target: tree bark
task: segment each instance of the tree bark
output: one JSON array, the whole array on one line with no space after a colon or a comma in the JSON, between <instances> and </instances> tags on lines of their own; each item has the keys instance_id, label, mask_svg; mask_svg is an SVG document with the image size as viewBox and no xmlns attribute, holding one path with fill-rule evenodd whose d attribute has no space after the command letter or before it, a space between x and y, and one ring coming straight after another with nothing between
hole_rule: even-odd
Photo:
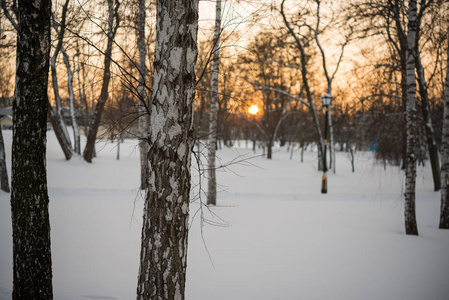
<instances>
[{"instance_id":1,"label":"tree bark","mask_svg":"<svg viewBox=\"0 0 449 300\"><path fill-rule=\"evenodd\" d=\"M64 35L66 27L66 14L69 0L66 1L62 8L62 14L61 21L58 25L55 20L52 25L58 34L58 41L54 51L53 55L50 60L50 66L52 78L53 92L54 92L56 109L51 111L53 120L52 124L53 128L58 127L55 131L55 134L62 134L62 137L58 137L58 141L60 141L65 144L60 146L64 147L68 147L72 153L72 146L70 137L68 133L67 127L63 119L62 113L62 109L61 98L59 92L58 79L57 75L56 62L57 58L62 47Z\"/></svg>"},{"instance_id":2,"label":"tree bark","mask_svg":"<svg viewBox=\"0 0 449 300\"><path fill-rule=\"evenodd\" d=\"M439 191L441 187L440 168L440 164L437 145L435 137L434 129L432 123L430 108L430 103L427 90L427 85L425 80L424 69L422 65L420 57L419 52L417 52L416 63L416 68L418 79L419 92L421 99L421 109L424 122L430 161L431 165L434 185L434 191Z\"/></svg>"},{"instance_id":3,"label":"tree bark","mask_svg":"<svg viewBox=\"0 0 449 300\"><path fill-rule=\"evenodd\" d=\"M441 152L441 181L442 185L441 190L441 203L440 218L439 229L449 229L449 46L447 52L447 58L446 77L444 95L444 104L443 127L442 143ZM449 43L449 34L448 36L448 45Z\"/></svg>"},{"instance_id":4,"label":"tree bark","mask_svg":"<svg viewBox=\"0 0 449 300\"><path fill-rule=\"evenodd\" d=\"M139 146L140 154L140 189L144 190L146 187L146 181L148 177L147 172L147 165L148 143L147 139L148 131L148 104L146 90L146 75L147 71L146 64L146 59L145 30L145 21L146 17L145 0L139 0L139 11L137 29L138 40L137 38L139 57L139 69L138 102L138 112L139 116L138 123L139 136L140 140Z\"/></svg>"},{"instance_id":5,"label":"tree bark","mask_svg":"<svg viewBox=\"0 0 449 300\"><path fill-rule=\"evenodd\" d=\"M208 172L209 176L208 180L208 184L207 205L216 205L217 192L216 185L216 165L215 161L216 155L217 131L217 111L219 74L219 64L220 66L219 54L220 48L219 48L221 28L221 0L216 0L216 11L215 26L213 42L213 61L211 81L210 113L209 122L208 158Z\"/></svg>"},{"instance_id":6,"label":"tree bark","mask_svg":"<svg viewBox=\"0 0 449 300\"><path fill-rule=\"evenodd\" d=\"M10 189L8 177L6 162L6 156L2 131L1 125L0 127L0 178L1 184L0 186L1 190L2 190L8 193L10 192Z\"/></svg>"},{"instance_id":7,"label":"tree bark","mask_svg":"<svg viewBox=\"0 0 449 300\"><path fill-rule=\"evenodd\" d=\"M48 119L49 119L56 137L60 145L66 160L70 160L72 156L72 149L69 142L71 140L67 140L67 136L63 134L62 127L61 129L57 116L56 118L56 114L51 106L49 100L47 104L48 108Z\"/></svg>"},{"instance_id":8,"label":"tree bark","mask_svg":"<svg viewBox=\"0 0 449 300\"><path fill-rule=\"evenodd\" d=\"M48 205L49 201L47 189L46 162L46 132L48 101L47 95L50 47L50 22L51 0L35 0L33 1L19 1L19 29L17 33L16 78L16 87L13 106L14 115L12 157L12 182L11 207L13 238L13 299L52 299L52 268L50 238L50 229Z\"/></svg>"},{"instance_id":9,"label":"tree bark","mask_svg":"<svg viewBox=\"0 0 449 300\"><path fill-rule=\"evenodd\" d=\"M95 149L95 144L99 127L106 102L109 96L109 84L111 77L110 69L112 61L112 48L115 36L119 26L120 20L118 12L120 4L118 1L108 0L108 20L107 45L104 57L104 62L103 81L100 95L96 105L93 122L87 137L87 142L83 154L85 160L90 163L94 155Z\"/></svg>"},{"instance_id":10,"label":"tree bark","mask_svg":"<svg viewBox=\"0 0 449 300\"><path fill-rule=\"evenodd\" d=\"M181 0L177 1L161 0L157 2L157 32L155 52L152 104L150 116L148 168L149 176L144 209L140 263L137 292L137 299L184 299L187 257L188 225L191 179L191 153L194 141L193 118L193 110L195 91L195 65L198 51L197 44L198 16L198 0Z\"/></svg>"},{"instance_id":11,"label":"tree bark","mask_svg":"<svg viewBox=\"0 0 449 300\"><path fill-rule=\"evenodd\" d=\"M417 28L417 7L416 0L410 0L408 11L408 28L407 41L408 43L406 59L407 89L406 114L406 158L405 173L406 177L405 188L405 206L404 210L405 218L405 226L406 234L411 235L418 235L418 231L416 219L415 204L416 167L418 140L418 116L416 108L416 101L415 97L416 91L415 60L417 53L416 40Z\"/></svg>"},{"instance_id":12,"label":"tree bark","mask_svg":"<svg viewBox=\"0 0 449 300\"><path fill-rule=\"evenodd\" d=\"M72 72L68 55L64 48L62 48L63 60L67 70L67 82L69 93L69 110L71 119L74 141L74 150L76 154L81 154L80 133L78 123L76 117L75 103L75 99L73 87L73 72Z\"/></svg>"}]
</instances>

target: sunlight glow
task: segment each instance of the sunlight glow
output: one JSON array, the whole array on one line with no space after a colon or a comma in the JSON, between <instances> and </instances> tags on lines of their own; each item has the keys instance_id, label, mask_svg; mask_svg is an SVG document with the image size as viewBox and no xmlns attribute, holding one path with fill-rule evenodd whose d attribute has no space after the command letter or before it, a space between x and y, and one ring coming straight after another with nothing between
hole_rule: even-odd
<instances>
[{"instance_id":1,"label":"sunlight glow","mask_svg":"<svg viewBox=\"0 0 449 300\"><path fill-rule=\"evenodd\" d=\"M251 106L248 110L250 114L256 115L257 114L259 110L257 106L258 105L251 105Z\"/></svg>"}]
</instances>

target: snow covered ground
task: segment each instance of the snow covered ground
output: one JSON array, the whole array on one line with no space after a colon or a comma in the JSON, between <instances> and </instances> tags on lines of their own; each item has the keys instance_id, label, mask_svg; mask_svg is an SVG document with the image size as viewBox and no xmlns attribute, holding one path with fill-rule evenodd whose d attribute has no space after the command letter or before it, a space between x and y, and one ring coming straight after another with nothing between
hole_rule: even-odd
<instances>
[{"instance_id":1,"label":"snow covered ground","mask_svg":"<svg viewBox=\"0 0 449 300\"><path fill-rule=\"evenodd\" d=\"M278 149L272 161L262 158L260 149L255 155L243 142L232 149L218 150L222 166L235 159L240 161L220 170L217 175L221 189L217 207L200 210L199 200L191 204L192 222L189 239L186 299L191 300L266 300L319 299L334 300L368 299L449 300L449 231L438 230L440 195L432 191L432 181L429 167L418 168L417 215L420 237L404 235L402 194L404 178L402 172L393 166L385 168L373 161L371 153L357 153L355 174L351 172L350 163L345 153L337 153L337 174L329 174L329 191L327 195L320 194L321 174L316 169L316 152L306 151L302 164L297 151L291 161L285 148ZM121 147L121 160L116 160L116 145L99 142L97 148L98 156L92 164L87 164L78 156L66 162L51 130L48 139L48 184L49 188L54 285L55 299L135 299L140 247L140 236L143 200L139 189L139 157L135 141L127 140ZM9 194L0 191L0 299L11 299L12 281L12 250ZM11 131L4 131L8 159L11 158ZM199 182L195 170L193 182ZM191 195L198 195L196 188Z\"/></svg>"}]
</instances>

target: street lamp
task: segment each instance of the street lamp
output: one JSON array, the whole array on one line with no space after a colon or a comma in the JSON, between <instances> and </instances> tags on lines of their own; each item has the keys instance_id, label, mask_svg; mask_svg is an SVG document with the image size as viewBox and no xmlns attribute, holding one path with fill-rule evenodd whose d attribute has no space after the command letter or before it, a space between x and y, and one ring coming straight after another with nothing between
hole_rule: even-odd
<instances>
[{"instance_id":1,"label":"street lamp","mask_svg":"<svg viewBox=\"0 0 449 300\"><path fill-rule=\"evenodd\" d=\"M326 192L327 194L327 177L326 173L328 169L327 168L327 153L326 155L327 150L328 130L328 112L331 102L332 98L330 94L326 93L325 95L321 96L322 100L322 103L326 110L325 113L325 120L324 137L324 141L323 162L323 169L322 186L321 193L325 194Z\"/></svg>"}]
</instances>

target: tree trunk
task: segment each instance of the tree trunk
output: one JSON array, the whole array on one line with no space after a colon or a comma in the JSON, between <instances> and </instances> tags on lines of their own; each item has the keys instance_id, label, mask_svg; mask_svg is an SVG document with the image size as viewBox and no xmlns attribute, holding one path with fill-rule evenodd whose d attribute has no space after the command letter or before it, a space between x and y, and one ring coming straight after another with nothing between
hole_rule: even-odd
<instances>
[{"instance_id":1,"label":"tree trunk","mask_svg":"<svg viewBox=\"0 0 449 300\"><path fill-rule=\"evenodd\" d=\"M300 53L301 70L302 80L306 93L310 111L312 116L313 122L317 136L318 156L318 169L320 169L321 162L320 155L322 155L324 148L324 143L320 128L316 109L313 100L312 92L311 92L308 79L307 58L304 47L300 39L294 31L287 19L284 10L284 0L281 3L281 14L285 25L295 41L295 43Z\"/></svg>"},{"instance_id":2,"label":"tree trunk","mask_svg":"<svg viewBox=\"0 0 449 300\"><path fill-rule=\"evenodd\" d=\"M48 205L49 201L47 187L46 164L46 134L48 99L47 95L50 47L50 22L51 0L35 0L33 1L19 1L19 29L17 33L16 78L16 87L13 107L14 115L12 157L12 182L11 207L13 238L13 299L52 299L52 268L50 238L50 229Z\"/></svg>"},{"instance_id":3,"label":"tree trunk","mask_svg":"<svg viewBox=\"0 0 449 300\"><path fill-rule=\"evenodd\" d=\"M138 102L138 112L139 116L138 123L139 136L140 140L139 144L140 156L140 189L146 189L146 181L148 177L147 172L147 165L148 143L147 139L148 131L148 104L146 92L146 75L147 71L146 64L145 29L145 23L146 15L145 0L139 0L139 11L137 28L138 32L137 33L138 37L137 39L139 55L139 69Z\"/></svg>"},{"instance_id":4,"label":"tree trunk","mask_svg":"<svg viewBox=\"0 0 449 300\"><path fill-rule=\"evenodd\" d=\"M444 95L444 105L443 128L442 142L441 153L441 160L442 164L441 171L441 181L442 185L441 192L441 205L440 218L439 229L449 229L449 48L448 46L447 54L447 58L446 77ZM448 45L449 43L449 34L448 36Z\"/></svg>"},{"instance_id":5,"label":"tree trunk","mask_svg":"<svg viewBox=\"0 0 449 300\"><path fill-rule=\"evenodd\" d=\"M51 58L50 63L53 89L55 100L56 110L51 109L52 119L53 117L52 125L56 135L63 135L57 139L62 142L61 147L63 147L63 151L65 152L64 147L69 147L72 153L72 146L70 137L68 133L67 127L64 121L62 114L62 109L61 98L59 92L58 79L57 75L56 62L57 58L62 47L66 24L66 14L69 0L66 1L62 8L62 15L60 24L54 21L53 26L58 34L58 41L53 54ZM71 155L70 153L70 157L65 159L70 159Z\"/></svg>"},{"instance_id":6,"label":"tree trunk","mask_svg":"<svg viewBox=\"0 0 449 300\"><path fill-rule=\"evenodd\" d=\"M71 119L74 141L74 152L81 155L80 136L79 127L76 118L75 103L75 99L73 87L73 72L72 72L68 55L64 48L61 48L63 55L63 60L67 70L68 81L67 82L69 93L69 110Z\"/></svg>"},{"instance_id":7,"label":"tree trunk","mask_svg":"<svg viewBox=\"0 0 449 300\"><path fill-rule=\"evenodd\" d=\"M119 129L117 137L117 151L116 160L120 160L120 145L122 141L122 130L120 126L119 125Z\"/></svg>"},{"instance_id":8,"label":"tree trunk","mask_svg":"<svg viewBox=\"0 0 449 300\"><path fill-rule=\"evenodd\" d=\"M267 142L266 140L267 154L267 159L272 159L272 147L273 143L272 142L272 138L268 138Z\"/></svg>"},{"instance_id":9,"label":"tree trunk","mask_svg":"<svg viewBox=\"0 0 449 300\"><path fill-rule=\"evenodd\" d=\"M417 47L416 48L417 21L417 7L416 0L410 0L408 12L408 32L407 39L408 43L406 71L407 77L407 90L406 113L406 158L405 173L406 177L405 188L405 206L404 210L405 218L405 226L406 234L411 235L418 235L415 207L416 164L418 141L418 121L415 96L416 92L415 62Z\"/></svg>"},{"instance_id":10,"label":"tree trunk","mask_svg":"<svg viewBox=\"0 0 449 300\"><path fill-rule=\"evenodd\" d=\"M418 81L419 91L421 99L421 106L422 114L425 125L425 129L427 140L427 142L432 171L434 186L434 191L440 190L441 186L440 169L440 165L438 152L438 148L436 142L434 130L432 123L429 100L425 78L424 73L424 69L421 62L420 56L418 51L416 59L416 68L418 77Z\"/></svg>"},{"instance_id":11,"label":"tree trunk","mask_svg":"<svg viewBox=\"0 0 449 300\"><path fill-rule=\"evenodd\" d=\"M8 177L6 162L6 156L2 131L1 125L0 127L0 178L1 184L0 186L1 190L2 190L8 193L10 192L10 189Z\"/></svg>"},{"instance_id":12,"label":"tree trunk","mask_svg":"<svg viewBox=\"0 0 449 300\"><path fill-rule=\"evenodd\" d=\"M62 147L64 152L65 152L64 148L67 147L71 150L69 151L72 152L72 146L70 137L67 130L67 127L63 119L62 114L61 99L59 93L58 83L55 63L57 58L54 55L51 60L51 67L52 81L56 107L53 109L50 103L51 112L50 110L52 126L54 128L55 134L63 136L57 138L59 142L60 140L63 144L60 143L61 147ZM66 155L67 160L71 158L71 153L68 159Z\"/></svg>"},{"instance_id":13,"label":"tree trunk","mask_svg":"<svg viewBox=\"0 0 449 300\"><path fill-rule=\"evenodd\" d=\"M184 299L185 291L188 233L188 220L191 180L191 153L194 141L193 118L193 110L195 91L195 65L198 51L197 44L198 16L198 0L181 0L177 1L161 0L157 2L157 32L155 52L152 106L150 116L148 170L149 178L144 209L140 263L137 292L137 299Z\"/></svg>"},{"instance_id":14,"label":"tree trunk","mask_svg":"<svg viewBox=\"0 0 449 300\"><path fill-rule=\"evenodd\" d=\"M99 127L106 102L109 96L108 90L111 77L110 69L112 61L112 49L113 43L120 21L118 11L120 3L113 0L108 0L108 23L107 46L104 57L104 62L103 81L100 95L96 105L94 116L94 120L87 136L87 142L83 154L85 160L90 163L94 155L95 149L95 144ZM114 8L114 2L116 3ZM116 20L114 25L114 19Z\"/></svg>"},{"instance_id":15,"label":"tree trunk","mask_svg":"<svg viewBox=\"0 0 449 300\"><path fill-rule=\"evenodd\" d=\"M64 155L66 159L67 160L71 159L72 155L72 149L70 144L70 140L66 139L68 138L63 132L55 112L51 106L49 100L47 104L48 108L48 118L50 121L56 137L60 145Z\"/></svg>"},{"instance_id":16,"label":"tree trunk","mask_svg":"<svg viewBox=\"0 0 449 300\"><path fill-rule=\"evenodd\" d=\"M216 10L215 27L213 43L213 62L211 80L210 114L209 123L208 157L208 169L209 171L208 186L207 205L216 205L217 192L216 187L216 166L215 161L217 137L217 113L219 70L220 61L219 58L219 54L220 48L219 48L221 28L221 0L216 0Z\"/></svg>"}]
</instances>

